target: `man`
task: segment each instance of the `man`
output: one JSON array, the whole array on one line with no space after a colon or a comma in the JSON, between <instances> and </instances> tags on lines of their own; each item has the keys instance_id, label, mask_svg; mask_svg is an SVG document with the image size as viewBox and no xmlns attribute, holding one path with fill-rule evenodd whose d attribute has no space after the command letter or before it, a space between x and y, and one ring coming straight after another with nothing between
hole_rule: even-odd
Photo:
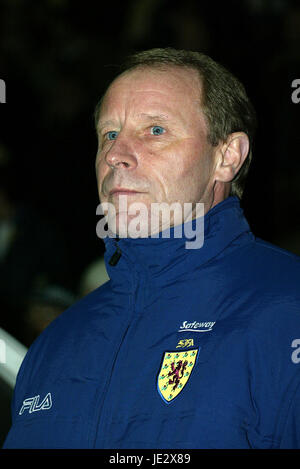
<instances>
[{"instance_id":1,"label":"man","mask_svg":"<svg viewBox=\"0 0 300 469\"><path fill-rule=\"evenodd\" d=\"M13 425L4 444L8 448L300 448L300 366L299 361L300 327L299 258L253 237L239 204L250 159L255 123L254 112L242 85L228 72L210 58L198 53L168 49L155 49L133 55L123 72L109 86L96 111L96 124L99 142L96 165L99 193L111 234L105 238L106 249L105 258L110 280L66 311L43 332L28 352L19 373L13 401ZM186 246L188 236L175 234L176 229L183 226L195 228L194 237L205 230L201 247ZM154 204L188 206L188 211L170 211L170 219L166 223L165 212L153 222ZM196 210L203 206L204 219Z\"/></svg>"}]
</instances>

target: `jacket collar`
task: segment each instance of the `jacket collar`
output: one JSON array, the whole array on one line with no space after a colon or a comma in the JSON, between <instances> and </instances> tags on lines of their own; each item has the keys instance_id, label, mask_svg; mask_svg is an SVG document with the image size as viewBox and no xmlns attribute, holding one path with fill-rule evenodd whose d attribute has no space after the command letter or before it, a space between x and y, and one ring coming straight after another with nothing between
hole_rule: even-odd
<instances>
[{"instance_id":1,"label":"jacket collar","mask_svg":"<svg viewBox=\"0 0 300 469\"><path fill-rule=\"evenodd\" d=\"M108 274L110 279L120 281L123 276L128 276L133 269L140 275L145 275L145 272L153 278L165 276L169 281L179 277L185 272L209 261L220 253L236 239L244 233L250 233L250 228L245 218L238 197L231 196L215 206L204 215L204 243L199 249L186 249L186 242L191 240L184 235L184 233L191 233L191 229L195 232L197 220L193 220L187 224L190 231L183 229L183 235L181 238L174 237L174 228L170 228L170 238L164 238L161 233L160 238L122 238L117 241L108 237L104 239L106 250L104 257ZM121 252L121 256L115 267L108 264L118 245Z\"/></svg>"}]
</instances>

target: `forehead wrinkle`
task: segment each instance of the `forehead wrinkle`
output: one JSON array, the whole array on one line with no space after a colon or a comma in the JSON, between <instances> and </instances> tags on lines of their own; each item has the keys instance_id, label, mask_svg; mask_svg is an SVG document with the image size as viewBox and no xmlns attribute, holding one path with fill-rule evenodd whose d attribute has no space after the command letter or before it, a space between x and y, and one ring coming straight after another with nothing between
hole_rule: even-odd
<instances>
[{"instance_id":1,"label":"forehead wrinkle","mask_svg":"<svg viewBox=\"0 0 300 469\"><path fill-rule=\"evenodd\" d=\"M151 121L164 121L168 120L169 116L165 114L156 114L140 113L136 116L138 120L139 119L143 120L143 119ZM100 131L104 128L108 126L111 126L116 125L117 121L113 119L109 119L109 120L102 121L100 120L97 127Z\"/></svg>"},{"instance_id":2,"label":"forehead wrinkle","mask_svg":"<svg viewBox=\"0 0 300 469\"><path fill-rule=\"evenodd\" d=\"M137 116L138 118L150 120L166 120L168 119L168 115L164 114L157 114L143 113L139 113Z\"/></svg>"},{"instance_id":3,"label":"forehead wrinkle","mask_svg":"<svg viewBox=\"0 0 300 469\"><path fill-rule=\"evenodd\" d=\"M161 107L160 96L152 97L149 102L148 97L146 99L149 108L144 110L140 109L135 109L136 101L141 93L153 93L165 94L166 90L157 88L153 88L150 86L142 89L136 88L136 84L131 82L127 83L127 79L131 76L120 76L115 82L113 82L110 88L103 98L107 98L108 94L112 102L109 100L108 108L106 105L105 110L102 108L104 120L101 120L101 112L98 113L100 118L96 129L102 131L105 126L120 126L120 119L118 118L105 119L114 108L116 96L114 96L115 92L120 92L119 86L124 87L122 80L124 80L128 90L133 89L134 93L131 92L125 93L126 98L122 112L123 115L121 120L125 122L129 119L135 121L162 121L162 122L174 117L174 114L186 123L186 116L181 113L182 109L158 109ZM192 87L193 102L197 104L197 115L203 118L201 110L201 97L198 89L190 83L188 81L187 86L187 90L185 94L189 95L188 91ZM138 107L145 105L147 103L140 103L138 99ZM197 96L194 95L196 90ZM114 93L111 97L110 93ZM165 107L169 106L165 103Z\"/></svg>"}]
</instances>

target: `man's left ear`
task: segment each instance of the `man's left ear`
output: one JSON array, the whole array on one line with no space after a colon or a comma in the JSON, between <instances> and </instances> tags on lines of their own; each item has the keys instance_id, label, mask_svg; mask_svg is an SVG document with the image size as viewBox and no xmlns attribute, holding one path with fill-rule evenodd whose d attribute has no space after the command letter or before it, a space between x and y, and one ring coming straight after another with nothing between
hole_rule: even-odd
<instances>
[{"instance_id":1,"label":"man's left ear","mask_svg":"<svg viewBox=\"0 0 300 469\"><path fill-rule=\"evenodd\" d=\"M229 182L233 180L233 179L240 169L248 155L249 151L249 139L247 135L243 132L236 132L229 135L226 141L221 143L217 151L218 155L217 161L218 160L215 172L215 180L223 182Z\"/></svg>"}]
</instances>

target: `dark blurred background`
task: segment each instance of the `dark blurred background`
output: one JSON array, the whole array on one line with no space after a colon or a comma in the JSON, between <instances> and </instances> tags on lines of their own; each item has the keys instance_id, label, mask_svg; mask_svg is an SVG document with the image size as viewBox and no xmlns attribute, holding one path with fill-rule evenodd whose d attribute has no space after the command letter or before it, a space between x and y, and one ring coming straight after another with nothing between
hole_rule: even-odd
<instances>
[{"instance_id":1,"label":"dark blurred background","mask_svg":"<svg viewBox=\"0 0 300 469\"><path fill-rule=\"evenodd\" d=\"M128 53L148 48L169 46L200 51L208 54L231 70L244 84L257 111L259 124L253 160L242 204L254 234L300 255L300 221L299 217L300 187L299 125L300 105L292 102L292 81L300 77L300 1L284 0L229 0L225 2L210 0L127 0L110 2L67 0L0 0L0 78L6 81L6 103L0 106L0 325L27 346L51 320L78 298L100 283L104 244L96 236L96 208L98 201L94 165L97 144L93 123L94 107L115 72L115 67Z\"/></svg>"}]
</instances>

